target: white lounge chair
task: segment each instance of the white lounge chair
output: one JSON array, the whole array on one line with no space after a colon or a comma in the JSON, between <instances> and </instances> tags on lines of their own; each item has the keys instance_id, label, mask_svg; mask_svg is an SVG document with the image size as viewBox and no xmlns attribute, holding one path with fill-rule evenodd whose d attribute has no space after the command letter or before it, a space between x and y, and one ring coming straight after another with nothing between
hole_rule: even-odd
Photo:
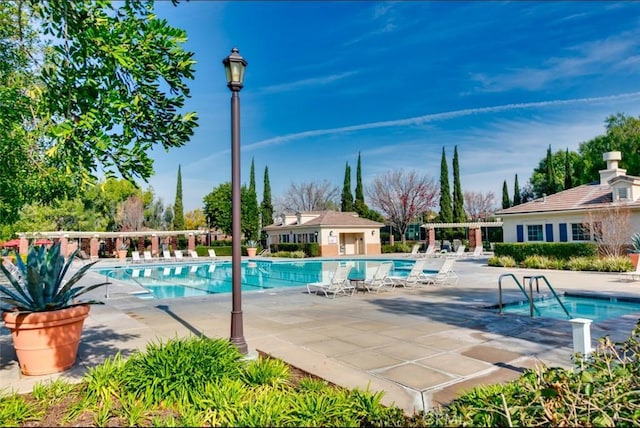
<instances>
[{"instance_id":1,"label":"white lounge chair","mask_svg":"<svg viewBox=\"0 0 640 428\"><path fill-rule=\"evenodd\" d=\"M143 251L144 261L152 261L154 260L153 256L152 256L150 251Z\"/></svg>"},{"instance_id":2,"label":"white lounge chair","mask_svg":"<svg viewBox=\"0 0 640 428\"><path fill-rule=\"evenodd\" d=\"M448 258L461 257L464 255L464 250L465 252L466 246L464 245L459 245L455 252L451 253L447 253L443 254L444 256Z\"/></svg>"},{"instance_id":3,"label":"white lounge chair","mask_svg":"<svg viewBox=\"0 0 640 428\"><path fill-rule=\"evenodd\" d=\"M482 256L483 251L483 247L481 246L476 246L473 252L470 252L462 255L461 257L470 258L477 258L481 256Z\"/></svg>"},{"instance_id":4,"label":"white lounge chair","mask_svg":"<svg viewBox=\"0 0 640 428\"><path fill-rule=\"evenodd\" d=\"M328 298L330 293L334 297L339 294L350 295L353 293L354 287L351 286L349 282L348 276L352 268L350 264L345 265L339 265L334 272L329 282L316 282L307 284L307 289L309 294L315 293L316 295L321 290Z\"/></svg>"},{"instance_id":5,"label":"white lounge chair","mask_svg":"<svg viewBox=\"0 0 640 428\"><path fill-rule=\"evenodd\" d=\"M394 285L393 281L389 278L389 274L393 266L393 262L381 262L378 266L371 278L365 279L364 284L365 288L369 291L374 291L377 293L385 286L389 286L393 287Z\"/></svg>"},{"instance_id":6,"label":"white lounge chair","mask_svg":"<svg viewBox=\"0 0 640 428\"><path fill-rule=\"evenodd\" d=\"M457 284L458 280L458 276L453 269L453 266L457 259L458 258L452 257L445 258L445 259L438 272L434 274L422 274L419 282L427 284L435 284L433 285L443 284L448 282L453 281L453 285Z\"/></svg>"},{"instance_id":7,"label":"white lounge chair","mask_svg":"<svg viewBox=\"0 0 640 428\"><path fill-rule=\"evenodd\" d=\"M408 256L406 257L414 257L418 255L418 251L419 251L421 245L420 244L416 244L412 247L412 251L406 255Z\"/></svg>"},{"instance_id":8,"label":"white lounge chair","mask_svg":"<svg viewBox=\"0 0 640 428\"><path fill-rule=\"evenodd\" d=\"M388 277L393 285L394 286L402 286L406 288L410 288L416 285L424 275L424 265L426 260L419 259L415 261L415 262L407 276L390 276Z\"/></svg>"},{"instance_id":9,"label":"white lounge chair","mask_svg":"<svg viewBox=\"0 0 640 428\"><path fill-rule=\"evenodd\" d=\"M170 250L163 250L163 259L166 261L173 261L173 258L170 253Z\"/></svg>"},{"instance_id":10,"label":"white lounge chair","mask_svg":"<svg viewBox=\"0 0 640 428\"><path fill-rule=\"evenodd\" d=\"M635 281L640 280L640 263L639 263L634 271L623 272L619 272L618 274L618 278L619 280L630 281Z\"/></svg>"},{"instance_id":11,"label":"white lounge chair","mask_svg":"<svg viewBox=\"0 0 640 428\"><path fill-rule=\"evenodd\" d=\"M198 259L199 257L196 251L194 250L189 250L190 257L193 259Z\"/></svg>"},{"instance_id":12,"label":"white lounge chair","mask_svg":"<svg viewBox=\"0 0 640 428\"><path fill-rule=\"evenodd\" d=\"M214 249L208 249L208 253L210 258L214 259L217 258L216 254Z\"/></svg>"},{"instance_id":13,"label":"white lounge chair","mask_svg":"<svg viewBox=\"0 0 640 428\"><path fill-rule=\"evenodd\" d=\"M137 263L143 262L142 261L142 259L140 257L140 253L137 251L132 251L132 262Z\"/></svg>"},{"instance_id":14,"label":"white lounge chair","mask_svg":"<svg viewBox=\"0 0 640 428\"><path fill-rule=\"evenodd\" d=\"M182 250L174 250L174 255L176 260L184 260L184 258Z\"/></svg>"}]
</instances>

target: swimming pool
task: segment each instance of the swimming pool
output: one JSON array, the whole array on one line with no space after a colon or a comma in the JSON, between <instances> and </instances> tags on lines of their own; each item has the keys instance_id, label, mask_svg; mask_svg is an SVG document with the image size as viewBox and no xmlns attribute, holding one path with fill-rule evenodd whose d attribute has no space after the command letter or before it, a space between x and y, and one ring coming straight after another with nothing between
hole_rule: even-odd
<instances>
[{"instance_id":1,"label":"swimming pool","mask_svg":"<svg viewBox=\"0 0 640 428\"><path fill-rule=\"evenodd\" d=\"M100 274L116 280L133 283L143 287L144 291L135 294L138 298L154 299L189 297L221 293L230 293L232 289L232 264L228 262L152 265L143 264L94 269ZM413 260L379 260L359 259L355 260L335 259L325 259L309 261L246 261L241 264L241 286L243 291L263 291L276 288L300 287L312 282L328 281L338 264L350 263L354 265L349 278L370 277L382 261L394 261L390 276L406 276L414 262ZM424 273L435 273L436 271L425 270Z\"/></svg>"},{"instance_id":2,"label":"swimming pool","mask_svg":"<svg viewBox=\"0 0 640 428\"><path fill-rule=\"evenodd\" d=\"M636 312L640 312L640 300L616 298L602 296L569 294L559 295L559 297L572 318L586 318L598 321L609 319ZM568 319L562 308L558 302L553 296L534 299L535 308L534 313L534 317L540 317L562 319ZM507 304L503 306L503 312L529 316L530 312L529 302L526 300L517 303Z\"/></svg>"}]
</instances>

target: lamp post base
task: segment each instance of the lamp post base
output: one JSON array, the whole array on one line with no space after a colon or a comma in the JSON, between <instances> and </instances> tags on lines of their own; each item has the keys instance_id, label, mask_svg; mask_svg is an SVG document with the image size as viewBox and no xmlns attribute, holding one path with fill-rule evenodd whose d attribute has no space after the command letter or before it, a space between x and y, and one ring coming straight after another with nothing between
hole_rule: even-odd
<instances>
[{"instance_id":1,"label":"lamp post base","mask_svg":"<svg viewBox=\"0 0 640 428\"><path fill-rule=\"evenodd\" d=\"M241 354L246 355L248 352L248 348L247 344L243 335L243 325L242 312L237 312L231 311L231 327L230 342L234 344Z\"/></svg>"}]
</instances>

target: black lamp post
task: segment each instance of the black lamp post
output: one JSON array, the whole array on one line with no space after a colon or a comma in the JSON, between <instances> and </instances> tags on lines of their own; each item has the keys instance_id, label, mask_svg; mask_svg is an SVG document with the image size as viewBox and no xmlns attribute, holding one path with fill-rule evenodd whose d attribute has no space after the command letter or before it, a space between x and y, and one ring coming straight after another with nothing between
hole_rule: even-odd
<instances>
[{"instance_id":1,"label":"black lamp post","mask_svg":"<svg viewBox=\"0 0 640 428\"><path fill-rule=\"evenodd\" d=\"M239 92L243 86L243 81L247 62L239 53L238 48L233 48L230 55L223 60L227 81L227 85L232 92L231 103L232 145L232 177L231 181L232 185L232 304L231 319L230 340L242 354L247 354L248 350L243 333L243 317L241 305L242 296L241 291L241 199L240 176L240 123Z\"/></svg>"}]
</instances>

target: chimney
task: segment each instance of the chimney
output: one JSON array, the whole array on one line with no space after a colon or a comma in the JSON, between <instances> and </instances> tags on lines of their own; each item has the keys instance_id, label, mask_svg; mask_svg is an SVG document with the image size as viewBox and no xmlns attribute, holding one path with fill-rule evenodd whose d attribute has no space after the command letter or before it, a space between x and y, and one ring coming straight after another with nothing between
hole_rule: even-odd
<instances>
[{"instance_id":1,"label":"chimney","mask_svg":"<svg viewBox=\"0 0 640 428\"><path fill-rule=\"evenodd\" d=\"M621 151L611 151L603 154L603 160L607 163L607 168L599 171L600 177L600 184L604 185L608 184L608 181L615 177L626 174L626 170L618 168L618 163L622 158Z\"/></svg>"}]
</instances>

